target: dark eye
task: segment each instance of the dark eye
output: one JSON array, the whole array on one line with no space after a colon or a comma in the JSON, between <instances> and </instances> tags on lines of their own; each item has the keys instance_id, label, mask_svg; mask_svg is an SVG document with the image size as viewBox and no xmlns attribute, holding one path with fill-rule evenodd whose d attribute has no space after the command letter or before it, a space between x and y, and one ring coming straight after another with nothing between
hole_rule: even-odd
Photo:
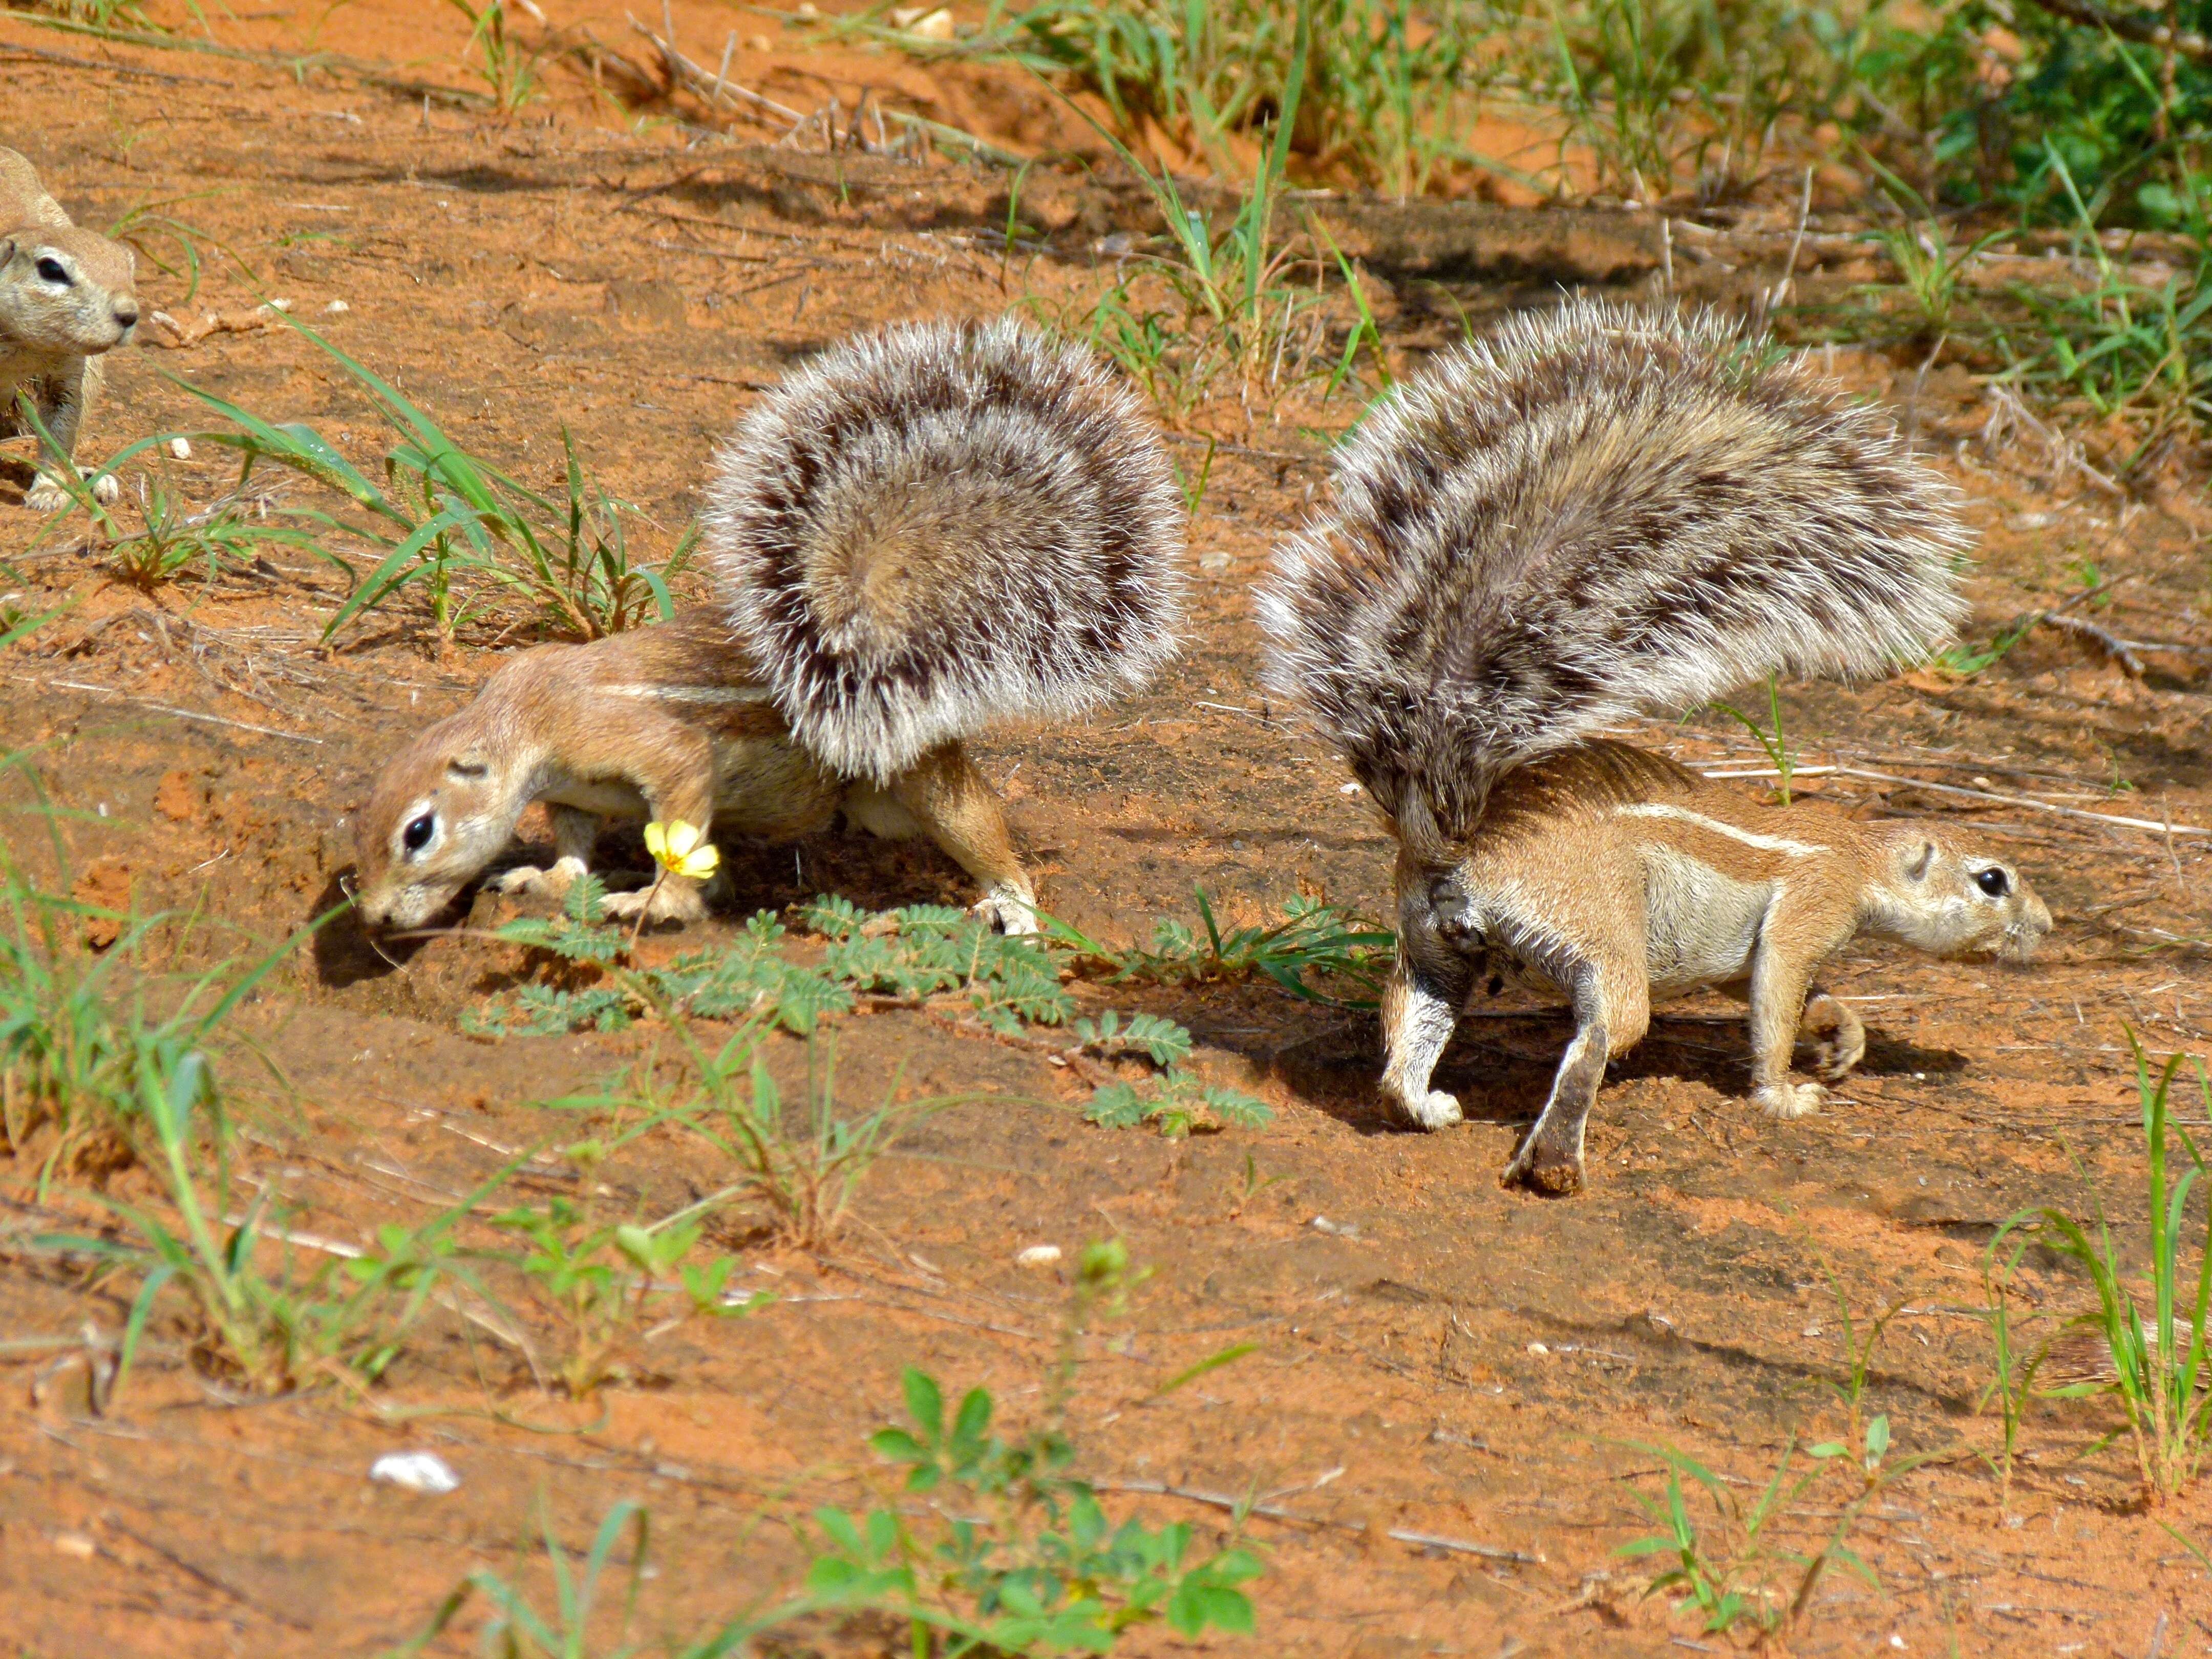
<instances>
[{"instance_id":1,"label":"dark eye","mask_svg":"<svg viewBox=\"0 0 2212 1659\"><path fill-rule=\"evenodd\" d=\"M2005 872L2000 868L1991 867L1979 872L1975 878L1976 884L1984 893L1992 897L2003 897L2008 890L2008 882Z\"/></svg>"},{"instance_id":2,"label":"dark eye","mask_svg":"<svg viewBox=\"0 0 2212 1659\"><path fill-rule=\"evenodd\" d=\"M406 851L411 854L420 852L430 841L435 827L434 814L424 813L410 823L403 832L403 844Z\"/></svg>"},{"instance_id":3,"label":"dark eye","mask_svg":"<svg viewBox=\"0 0 2212 1659\"><path fill-rule=\"evenodd\" d=\"M49 282L68 284L70 279L68 271L58 261L50 257L41 257L36 263L36 271L41 278Z\"/></svg>"}]
</instances>

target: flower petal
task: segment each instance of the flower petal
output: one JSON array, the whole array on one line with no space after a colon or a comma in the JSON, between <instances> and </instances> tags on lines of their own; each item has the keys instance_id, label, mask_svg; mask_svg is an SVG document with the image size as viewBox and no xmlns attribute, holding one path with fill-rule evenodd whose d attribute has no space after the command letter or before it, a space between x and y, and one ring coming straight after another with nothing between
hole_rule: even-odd
<instances>
[{"instance_id":1,"label":"flower petal","mask_svg":"<svg viewBox=\"0 0 2212 1659\"><path fill-rule=\"evenodd\" d=\"M658 863L667 864L669 857L667 824L656 821L647 823L643 833L644 842L648 853Z\"/></svg>"}]
</instances>

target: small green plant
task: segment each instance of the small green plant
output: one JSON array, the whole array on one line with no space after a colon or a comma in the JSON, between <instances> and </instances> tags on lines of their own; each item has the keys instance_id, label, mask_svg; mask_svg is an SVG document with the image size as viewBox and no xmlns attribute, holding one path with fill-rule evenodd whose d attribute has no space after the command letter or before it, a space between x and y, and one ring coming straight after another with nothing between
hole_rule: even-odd
<instances>
[{"instance_id":1,"label":"small green plant","mask_svg":"<svg viewBox=\"0 0 2212 1659\"><path fill-rule=\"evenodd\" d=\"M1777 792L1780 805L1787 808L1792 802L1791 782L1796 768L1796 754L1788 741L1778 696L1778 678L1770 674L1768 684L1771 731L1731 705L1718 702L1709 706L1713 712L1726 714L1741 725L1759 744L1778 772Z\"/></svg>"},{"instance_id":2,"label":"small green plant","mask_svg":"<svg viewBox=\"0 0 2212 1659\"><path fill-rule=\"evenodd\" d=\"M791 963L779 951L787 931L770 912L757 913L734 943L684 953L660 968L625 966L627 947L622 929L605 925L600 915L605 889L589 875L571 886L557 918L515 918L497 929L497 937L525 946L556 968L556 983L527 982L463 1015L462 1028L477 1035L496 1036L625 1028L649 1009L664 1010L676 1018L754 1019L802 1035L812 1032L824 1018L850 1011L855 1002L852 988L822 970Z\"/></svg>"},{"instance_id":3,"label":"small green plant","mask_svg":"<svg viewBox=\"0 0 2212 1659\"><path fill-rule=\"evenodd\" d=\"M1993 636L1986 647L1973 647L1963 641L1941 651L1931 661L1931 665L1938 672L1955 678L1972 678L2002 659L2042 621L2040 613L2026 617Z\"/></svg>"},{"instance_id":4,"label":"small green plant","mask_svg":"<svg viewBox=\"0 0 2212 1659\"><path fill-rule=\"evenodd\" d=\"M1881 247L1898 272L1899 284L1918 316L1918 331L1929 337L1944 337L1951 331L1960 280L1975 258L1990 245L2011 234L2008 228L1990 232L1962 246L1953 242L1942 222L1931 216L1915 219L1902 226L1881 226L1865 234L1867 240Z\"/></svg>"},{"instance_id":5,"label":"small green plant","mask_svg":"<svg viewBox=\"0 0 2212 1659\"><path fill-rule=\"evenodd\" d=\"M1060 982L1060 965L1047 945L1033 939L1000 934L969 912L948 907L910 906L872 917L842 898L830 896L800 908L803 924L828 940L822 969L833 981L861 994L889 994L915 1004L942 994L964 997L969 1016L1000 1035L1016 1035L1025 1025L1060 1026L1073 1012L1073 1000Z\"/></svg>"},{"instance_id":6,"label":"small green plant","mask_svg":"<svg viewBox=\"0 0 2212 1659\"><path fill-rule=\"evenodd\" d=\"M1107 1241L1083 1250L1057 1358L1047 1375L1043 1420L1016 1439L994 1431L995 1401L985 1389L970 1389L951 1411L939 1382L913 1367L902 1375L908 1425L879 1431L869 1444L903 1474L906 1495L936 1494L926 1511L908 1503L883 1504L860 1514L830 1507L816 1510L812 1557L800 1592L669 1650L678 1659L740 1659L756 1638L822 1615L887 1614L906 1625L904 1650L920 1659L1114 1652L1125 1632L1158 1623L1185 1637L1253 1632L1255 1613L1245 1586L1263 1571L1256 1556L1239 1545L1201 1553L1188 1524L1149 1528L1133 1518L1114 1526L1090 1484L1070 1472L1078 1452L1065 1427L1082 1335L1097 1316L1118 1310L1133 1274L1124 1246ZM579 1576L541 1505L539 1534L555 1585L554 1608L542 1613L511 1578L484 1571L470 1575L444 1598L423 1631L388 1659L420 1655L477 1595L492 1606L485 1650L506 1659L625 1659L639 1586L646 1576L651 1530L644 1510L624 1502L606 1514ZM627 1589L611 1649L591 1645L601 1584L624 1533L632 1538ZM1162 1394L1253 1352L1240 1344L1199 1363L1167 1384Z\"/></svg>"},{"instance_id":7,"label":"small green plant","mask_svg":"<svg viewBox=\"0 0 2212 1659\"><path fill-rule=\"evenodd\" d=\"M563 493L558 499L541 494L462 447L398 388L307 327L287 322L336 362L396 439L383 458L384 484L373 481L309 425L271 422L228 399L181 380L181 389L230 422L230 428L193 433L193 441L230 449L241 457L240 490L259 464L282 467L345 496L354 511L348 518L306 508L286 509L294 522L348 535L379 550L379 563L324 627L326 639L360 615L418 583L428 596L434 626L447 639L498 594L521 599L552 637L592 640L674 612L668 584L688 567L696 544L696 526L688 529L659 568L632 561L625 526L635 511L590 483L565 429Z\"/></svg>"},{"instance_id":8,"label":"small green plant","mask_svg":"<svg viewBox=\"0 0 2212 1659\"><path fill-rule=\"evenodd\" d=\"M1273 1112L1264 1103L1233 1089L1205 1084L1171 1066L1142 1085L1118 1080L1098 1086L1085 1110L1086 1120L1103 1128L1125 1128L1149 1123L1165 1139L1181 1139L1195 1133L1212 1133L1231 1125L1257 1128L1273 1121Z\"/></svg>"},{"instance_id":9,"label":"small green plant","mask_svg":"<svg viewBox=\"0 0 2212 1659\"><path fill-rule=\"evenodd\" d=\"M258 288L261 281L252 267L232 246L200 227L171 215L167 210L223 192L212 190L134 204L106 229L112 239L126 243L158 269L186 284L182 297L171 304L190 305L198 295L206 263L201 250L204 244L228 259L250 284Z\"/></svg>"},{"instance_id":10,"label":"small green plant","mask_svg":"<svg viewBox=\"0 0 2212 1659\"><path fill-rule=\"evenodd\" d=\"M1254 1631L1254 1606L1241 1587L1263 1571L1252 1553L1237 1546L1194 1558L1192 1529L1182 1522L1150 1529L1133 1518L1113 1526L1090 1484L1069 1473L1077 1452L1064 1427L1079 1338L1096 1311L1115 1304L1130 1274L1125 1247L1117 1241L1088 1245L1082 1253L1060 1358L1048 1383L1045 1421L1012 1440L994 1431L995 1402L988 1389L971 1389L950 1413L939 1382L913 1367L903 1374L908 1425L884 1429L870 1442L878 1454L904 1469L908 1494L938 1493L937 1510L954 1518L919 1528L902 1505L882 1505L862 1516L828 1508L815 1514L824 1545L806 1575L811 1595L878 1608L907 1621L914 1654L1110 1652L1124 1632L1158 1622L1186 1637Z\"/></svg>"},{"instance_id":11,"label":"small green plant","mask_svg":"<svg viewBox=\"0 0 2212 1659\"><path fill-rule=\"evenodd\" d=\"M726 1303L723 1295L737 1263L727 1256L702 1263L688 1261L704 1231L701 1222L672 1218L652 1224L602 1222L591 1202L557 1197L544 1206L516 1206L495 1218L494 1224L519 1235L529 1247L515 1265L568 1332L568 1352L561 1364L561 1381L572 1397L586 1397L605 1382L629 1377L635 1368L629 1356L655 1319L742 1316L773 1299L765 1291L738 1303ZM604 1148L589 1142L569 1150L592 1192Z\"/></svg>"},{"instance_id":12,"label":"small green plant","mask_svg":"<svg viewBox=\"0 0 2212 1659\"><path fill-rule=\"evenodd\" d=\"M302 1267L270 1187L264 1183L238 1222L223 1218L243 1200L232 1176L219 1095L207 1059L181 1032L135 1032L130 1070L148 1164L161 1192L162 1207L100 1197L128 1235L121 1240L48 1233L32 1239L34 1249L97 1260L109 1271L136 1273L139 1282L119 1348L118 1386L161 1293L173 1285L184 1294L191 1349L203 1365L264 1392L279 1393L331 1381L362 1390L384 1373L446 1279L471 1280L453 1231L513 1170L504 1167L459 1204L420 1228L384 1227L367 1246L348 1255L318 1253L312 1266Z\"/></svg>"},{"instance_id":13,"label":"small green plant","mask_svg":"<svg viewBox=\"0 0 2212 1659\"><path fill-rule=\"evenodd\" d=\"M2171 1121L2169 1096L2186 1056L2173 1054L2156 1073L2132 1028L2126 1032L2136 1064L2145 1150L2150 1312L2140 1311L2110 1224L2099 1206L2094 1234L2065 1212L2050 1205L2021 1211L2002 1224L1986 1250L1991 1278L2002 1285L2016 1270L2024 1246L2038 1243L2080 1265L2096 1288L2100 1309L2094 1320L2109 1352L2146 1497L2153 1504L2174 1498L2197 1476L2212 1439L2212 1395L2199 1386L2209 1375L2205 1321L2212 1305L2212 1218L2191 1265L2185 1247L2188 1199L2207 1166L2187 1131ZM2208 1116L2212 1116L2212 1083L2199 1063L2197 1079ZM2176 1143L2188 1166L2170 1179Z\"/></svg>"},{"instance_id":14,"label":"small green plant","mask_svg":"<svg viewBox=\"0 0 2212 1659\"><path fill-rule=\"evenodd\" d=\"M760 1021L749 1022L712 1053L686 1020L663 1008L679 1058L672 1080L654 1055L649 1055L615 1084L596 1096L568 1097L554 1105L643 1112L631 1134L668 1121L712 1146L734 1167L732 1180L659 1225L688 1225L694 1217L738 1202L756 1206L778 1235L805 1249L825 1248L840 1227L853 1197L872 1165L913 1123L955 1102L949 1098L899 1099L901 1081L896 1077L872 1112L848 1113L839 1102L835 1043L825 1037L810 1040L805 1082L796 1102L775 1082L759 1051Z\"/></svg>"},{"instance_id":15,"label":"small green plant","mask_svg":"<svg viewBox=\"0 0 2212 1659\"><path fill-rule=\"evenodd\" d=\"M482 60L471 70L485 82L496 108L504 114L513 113L540 94L538 65L541 53L525 50L510 35L505 0L485 0L482 5L471 5L465 0L448 1L470 21L471 30L467 49Z\"/></svg>"},{"instance_id":16,"label":"small green plant","mask_svg":"<svg viewBox=\"0 0 2212 1659\"><path fill-rule=\"evenodd\" d=\"M1075 1024L1080 1047L1109 1060L1141 1055L1160 1070L1140 1085L1118 1079L1098 1086L1085 1109L1085 1119L1103 1128L1124 1128L1150 1123L1164 1137L1174 1139L1216 1131L1230 1125L1259 1127L1272 1121L1273 1114L1264 1103L1234 1089L1207 1085L1179 1069L1194 1048L1188 1030L1161 1017L1141 1013L1130 1017L1125 1026L1120 1015L1109 1010L1095 1022L1085 1019Z\"/></svg>"},{"instance_id":17,"label":"small green plant","mask_svg":"<svg viewBox=\"0 0 2212 1659\"><path fill-rule=\"evenodd\" d=\"M2094 420L2121 419L2140 434L2133 450L2117 463L2124 478L2176 435L2199 435L2212 421L2212 231L2198 211L2194 270L2176 273L2155 288L2136 280L2112 259L2095 230L2095 215L2081 197L2065 159L2045 141L2050 172L2059 182L2074 214L2076 255L2093 262L2098 279L2087 290L2018 291L2035 322L2020 340L2001 331L1996 344L2011 360L2010 375L2024 387L2050 400L2075 398ZM2185 169L2193 201L2202 200L2197 180Z\"/></svg>"},{"instance_id":18,"label":"small green plant","mask_svg":"<svg viewBox=\"0 0 2212 1659\"><path fill-rule=\"evenodd\" d=\"M1125 1021L1118 1012L1109 1010L1096 1021L1083 1018L1075 1022L1073 1028L1082 1047L1109 1060L1130 1054L1142 1054L1156 1066L1167 1067L1189 1057L1194 1044L1189 1031L1180 1024L1157 1015L1138 1012Z\"/></svg>"},{"instance_id":19,"label":"small green plant","mask_svg":"<svg viewBox=\"0 0 2212 1659\"><path fill-rule=\"evenodd\" d=\"M307 552L351 576L350 568L309 534L282 520L270 522L264 501L258 516L252 514L236 494L228 495L195 510L164 477L143 471L137 477L134 504L140 527L115 536L108 552L118 575L127 584L149 591L198 564L210 583L225 573L252 570L262 563L265 547L283 546Z\"/></svg>"},{"instance_id":20,"label":"small green plant","mask_svg":"<svg viewBox=\"0 0 2212 1659\"><path fill-rule=\"evenodd\" d=\"M1746 1627L1765 1638L1778 1633L1808 1608L1812 1590L1832 1561L1879 1585L1871 1571L1844 1540L1867 1497L1849 1504L1821 1550L1810 1556L1783 1547L1771 1535L1775 1523L1823 1473L1824 1462L1817 1456L1798 1469L1794 1437L1764 1489L1748 1504L1735 1494L1714 1471L1675 1448L1635 1443L1632 1449L1659 1458L1667 1468L1667 1484L1660 1499L1631 1491L1661 1530L1620 1547L1617 1553L1633 1558L1669 1557L1673 1563L1650 1580L1646 1595L1680 1592L1677 1610L1695 1610L1706 1633L1730 1634ZM1682 1482L1686 1474L1706 1492L1715 1512L1710 1532L1693 1517ZM1858 1450L1878 1464L1887 1444L1887 1419L1881 1419L1880 1450L1870 1437Z\"/></svg>"},{"instance_id":21,"label":"small green plant","mask_svg":"<svg viewBox=\"0 0 2212 1659\"><path fill-rule=\"evenodd\" d=\"M514 1580L489 1570L471 1573L447 1594L424 1630L410 1641L388 1652L385 1659L414 1659L443 1632L473 1597L481 1595L493 1611L480 1636L481 1650L494 1659L627 1659L640 1650L627 1642L640 1587L648 1571L651 1537L648 1511L633 1501L617 1502L604 1517L578 1576L556 1529L549 1505L540 1493L538 1533L556 1594L551 1614L542 1613ZM605 1574L626 1531L632 1544L614 1650L596 1650L592 1644L592 1626Z\"/></svg>"},{"instance_id":22,"label":"small green plant","mask_svg":"<svg viewBox=\"0 0 2212 1659\"><path fill-rule=\"evenodd\" d=\"M1285 903L1285 919L1277 924L1222 929L1204 889L1194 890L1202 938L1182 922L1164 918L1156 921L1150 949L1116 950L1049 916L1042 920L1048 935L1110 982L1149 981L1172 984L1231 981L1261 974L1293 994L1309 1000L1327 1000L1313 981L1337 980L1372 995L1388 973L1395 940L1389 932L1363 925L1341 908L1301 896Z\"/></svg>"},{"instance_id":23,"label":"small green plant","mask_svg":"<svg viewBox=\"0 0 2212 1659\"><path fill-rule=\"evenodd\" d=\"M144 1146L144 1066L148 1054L181 1055L208 1043L239 1004L289 952L290 941L226 987L230 963L219 963L184 984L163 987L166 1016L149 1018L145 995L159 976L145 975L142 953L154 931L178 920L167 913L131 916L40 890L0 839L0 1136L11 1157L30 1152L42 1127L54 1131L38 1176L41 1194L56 1173L98 1170L131 1162ZM79 945L70 933L88 922L113 929L108 945L98 951ZM54 809L40 806L51 825Z\"/></svg>"},{"instance_id":24,"label":"small green plant","mask_svg":"<svg viewBox=\"0 0 2212 1659\"><path fill-rule=\"evenodd\" d=\"M1984 1411L1995 1400L2000 1411L2001 1433L1996 1455L1983 1457L1999 1478L1999 1513L2009 1516L2012 1484L2021 1428L2029 1400L2036 1396L2036 1376L2048 1352L2048 1343L2024 1357L2018 1344L2019 1332L2009 1293L2009 1271L1999 1274L1993 1259L1984 1258L1984 1280L1991 1323L1994 1367L1992 1378L1978 1405ZM2020 1251L2014 1251L2007 1268L2017 1267Z\"/></svg>"}]
</instances>

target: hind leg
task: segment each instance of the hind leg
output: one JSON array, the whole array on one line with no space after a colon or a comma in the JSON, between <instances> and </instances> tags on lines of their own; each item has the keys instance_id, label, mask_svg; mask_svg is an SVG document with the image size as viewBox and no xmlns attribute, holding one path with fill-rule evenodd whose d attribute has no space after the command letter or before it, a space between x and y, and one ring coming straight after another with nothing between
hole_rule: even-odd
<instances>
[{"instance_id":1,"label":"hind leg","mask_svg":"<svg viewBox=\"0 0 2212 1659\"><path fill-rule=\"evenodd\" d=\"M892 782L886 793L941 849L955 859L985 890L974 911L1000 932L1014 936L1037 933L1034 888L1014 849L1001 799L956 741L933 751ZM848 806L864 826L873 829L863 786L848 796Z\"/></svg>"},{"instance_id":2,"label":"hind leg","mask_svg":"<svg viewBox=\"0 0 2212 1659\"><path fill-rule=\"evenodd\" d=\"M1523 1184L1540 1193L1565 1196L1584 1186L1584 1146L1587 1121L1602 1083L1607 1060L1632 1048L1644 1035L1650 1018L1649 981L1642 959L1612 955L1583 960L1553 975L1571 988L1577 1029L1560 1062L1547 1103L1501 1180L1505 1185Z\"/></svg>"}]
</instances>

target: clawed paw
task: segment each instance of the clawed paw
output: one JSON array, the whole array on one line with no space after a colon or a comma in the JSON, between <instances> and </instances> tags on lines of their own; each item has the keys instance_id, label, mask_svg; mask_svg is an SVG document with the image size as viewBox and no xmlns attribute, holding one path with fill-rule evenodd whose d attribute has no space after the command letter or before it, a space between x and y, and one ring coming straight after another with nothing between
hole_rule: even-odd
<instances>
[{"instance_id":1,"label":"clawed paw","mask_svg":"<svg viewBox=\"0 0 2212 1659\"><path fill-rule=\"evenodd\" d=\"M1433 1132L1463 1121L1463 1114L1455 1097L1447 1092L1431 1091L1419 1095L1403 1097L1400 1103L1404 1115L1417 1127Z\"/></svg>"},{"instance_id":2,"label":"clawed paw","mask_svg":"<svg viewBox=\"0 0 2212 1659\"><path fill-rule=\"evenodd\" d=\"M970 908L970 913L998 933L1011 937L1032 937L1040 932L1032 898L1011 888L995 889Z\"/></svg>"},{"instance_id":3,"label":"clawed paw","mask_svg":"<svg viewBox=\"0 0 2212 1659\"><path fill-rule=\"evenodd\" d=\"M492 890L505 895L541 895L558 898L564 897L574 881L574 875L557 866L549 869L532 866L519 866L502 872L487 884Z\"/></svg>"},{"instance_id":4,"label":"clawed paw","mask_svg":"<svg viewBox=\"0 0 2212 1659\"><path fill-rule=\"evenodd\" d=\"M72 504L73 496L50 476L41 473L25 494L23 505L28 510L46 514L59 511ZM94 499L102 505L112 505L120 499L120 485L112 475L102 475L92 485ZM88 478L91 476L88 471L80 468L80 475Z\"/></svg>"},{"instance_id":5,"label":"clawed paw","mask_svg":"<svg viewBox=\"0 0 2212 1659\"><path fill-rule=\"evenodd\" d=\"M1798 1118L1817 1113L1826 1099L1826 1091L1817 1084L1785 1082L1762 1085L1754 1091L1753 1101L1765 1114L1782 1121Z\"/></svg>"},{"instance_id":6,"label":"clawed paw","mask_svg":"<svg viewBox=\"0 0 2212 1659\"><path fill-rule=\"evenodd\" d=\"M608 896L601 908L605 915L622 921L635 921L642 911L646 922L696 921L706 915L706 904L697 887L689 882L679 886L675 881L663 881L656 892L652 887Z\"/></svg>"}]
</instances>

